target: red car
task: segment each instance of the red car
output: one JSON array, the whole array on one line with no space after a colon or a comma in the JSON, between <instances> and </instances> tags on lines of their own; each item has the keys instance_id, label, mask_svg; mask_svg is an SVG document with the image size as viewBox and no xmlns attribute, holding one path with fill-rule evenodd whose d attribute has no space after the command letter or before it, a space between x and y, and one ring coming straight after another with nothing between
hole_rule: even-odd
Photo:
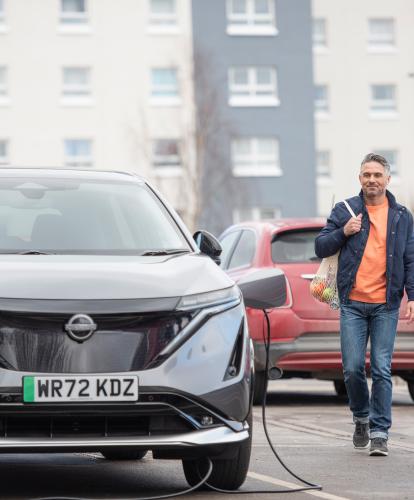
<instances>
[{"instance_id":1,"label":"red car","mask_svg":"<svg viewBox=\"0 0 414 500\"><path fill-rule=\"evenodd\" d=\"M221 267L237 282L243 275L259 268L277 267L283 270L286 276L288 293L285 305L270 312L271 332L271 344L270 348L271 366L281 367L286 378L296 377L332 380L338 395L347 395L342 373L339 332L339 313L313 298L309 290L310 281L316 272L320 262L314 251L314 240L325 223L324 219L309 219L281 219L272 221L248 222L231 226L219 238L223 248ZM404 319L406 298L404 298L401 309L392 367L393 373L406 380L411 397L414 401L414 326L408 324ZM255 350L255 402L260 402L263 396L263 382L265 363L265 353L263 336L264 328L264 318L261 311L248 310L249 327ZM367 354L367 368L369 368L369 354Z\"/></svg>"}]
</instances>

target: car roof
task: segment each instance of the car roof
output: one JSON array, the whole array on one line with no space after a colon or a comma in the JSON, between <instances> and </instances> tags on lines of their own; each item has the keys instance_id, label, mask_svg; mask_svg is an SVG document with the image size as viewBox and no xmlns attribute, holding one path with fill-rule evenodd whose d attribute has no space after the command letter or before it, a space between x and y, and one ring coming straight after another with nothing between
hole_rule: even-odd
<instances>
[{"instance_id":1,"label":"car roof","mask_svg":"<svg viewBox=\"0 0 414 500\"><path fill-rule=\"evenodd\" d=\"M24 178L28 177L51 178L61 179L94 180L100 181L108 180L124 182L145 182L145 179L133 173L122 171L101 170L93 169L65 168L55 167L57 168L23 167L5 167L0 170L0 178L15 177L20 177Z\"/></svg>"},{"instance_id":2,"label":"car roof","mask_svg":"<svg viewBox=\"0 0 414 500\"><path fill-rule=\"evenodd\" d=\"M316 228L323 227L326 223L326 219L314 217L315 218L285 218L273 219L258 221L249 221L243 222L233 225L226 229L225 233L238 228L251 228L260 231L266 230L270 232L277 232L286 230L303 229L318 227Z\"/></svg>"}]
</instances>

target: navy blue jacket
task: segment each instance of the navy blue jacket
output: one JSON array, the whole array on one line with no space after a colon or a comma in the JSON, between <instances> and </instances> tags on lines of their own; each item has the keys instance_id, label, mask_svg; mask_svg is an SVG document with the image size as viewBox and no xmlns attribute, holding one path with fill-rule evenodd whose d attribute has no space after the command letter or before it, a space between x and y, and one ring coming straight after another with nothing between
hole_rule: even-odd
<instances>
[{"instance_id":1,"label":"navy blue jacket","mask_svg":"<svg viewBox=\"0 0 414 500\"><path fill-rule=\"evenodd\" d=\"M327 221L326 225L317 237L315 243L315 252L318 257L323 258L334 254L340 249L337 282L340 303L347 303L367 243L370 227L369 217L361 191L359 195L346 200L357 216L362 213L362 222L361 231L349 237L345 236L343 228L351 216L344 203L340 202L335 205ZM399 307L405 288L409 300L414 300L414 249L413 218L410 212L403 206L397 203L393 195L388 190L386 193L389 204L386 243L386 301L388 309L394 309Z\"/></svg>"}]
</instances>

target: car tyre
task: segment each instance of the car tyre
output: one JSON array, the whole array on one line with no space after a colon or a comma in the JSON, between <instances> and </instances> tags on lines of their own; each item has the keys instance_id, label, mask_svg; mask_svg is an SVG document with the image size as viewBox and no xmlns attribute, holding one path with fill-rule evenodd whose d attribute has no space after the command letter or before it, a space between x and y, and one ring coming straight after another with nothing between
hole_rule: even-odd
<instances>
[{"instance_id":1,"label":"car tyre","mask_svg":"<svg viewBox=\"0 0 414 500\"><path fill-rule=\"evenodd\" d=\"M411 397L414 402L414 381L407 381L408 390Z\"/></svg>"},{"instance_id":2,"label":"car tyre","mask_svg":"<svg viewBox=\"0 0 414 500\"><path fill-rule=\"evenodd\" d=\"M343 397L341 398L347 397L347 392L345 382L342 380L333 380L335 391L338 397Z\"/></svg>"},{"instance_id":3,"label":"car tyre","mask_svg":"<svg viewBox=\"0 0 414 500\"><path fill-rule=\"evenodd\" d=\"M261 405L263 401L265 394L265 372L263 371L256 371L254 374L254 379L253 400L253 404L256 405Z\"/></svg>"},{"instance_id":4,"label":"car tyre","mask_svg":"<svg viewBox=\"0 0 414 500\"><path fill-rule=\"evenodd\" d=\"M252 428L252 410L247 419L249 426L249 438L241 443L234 458L228 459L212 459L213 468L207 484L201 486L200 489L212 489L208 486L225 490L237 490L245 481L249 466L251 451L253 426ZM197 460L183 460L182 463L184 472L186 479L190 486L193 486L199 482L201 477L205 476L208 469L208 464L204 458Z\"/></svg>"},{"instance_id":5,"label":"car tyre","mask_svg":"<svg viewBox=\"0 0 414 500\"><path fill-rule=\"evenodd\" d=\"M148 450L121 449L108 449L101 452L105 459L112 460L140 460L144 458Z\"/></svg>"}]
</instances>

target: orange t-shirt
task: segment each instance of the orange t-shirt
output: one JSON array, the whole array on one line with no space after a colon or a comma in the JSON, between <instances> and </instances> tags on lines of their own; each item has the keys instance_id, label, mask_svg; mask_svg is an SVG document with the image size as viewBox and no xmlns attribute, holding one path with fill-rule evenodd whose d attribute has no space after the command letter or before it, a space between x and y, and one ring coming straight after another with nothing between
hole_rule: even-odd
<instances>
[{"instance_id":1,"label":"orange t-shirt","mask_svg":"<svg viewBox=\"0 0 414 500\"><path fill-rule=\"evenodd\" d=\"M388 198L382 205L366 205L370 221L370 228L369 235L363 256L359 267L357 273L354 285L349 297L352 300L373 303L386 303L386 242L388 211Z\"/></svg>"}]
</instances>

